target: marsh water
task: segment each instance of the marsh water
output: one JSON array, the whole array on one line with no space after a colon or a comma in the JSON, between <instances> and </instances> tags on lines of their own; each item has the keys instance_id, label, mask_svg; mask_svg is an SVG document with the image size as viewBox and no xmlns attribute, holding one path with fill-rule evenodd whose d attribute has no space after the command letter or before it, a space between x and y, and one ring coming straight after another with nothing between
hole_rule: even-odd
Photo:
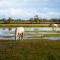
<instances>
[{"instance_id":1,"label":"marsh water","mask_svg":"<svg viewBox=\"0 0 60 60\"><path fill-rule=\"evenodd\" d=\"M55 40L60 40L60 36L56 36L54 37L55 36L46 37L48 36L40 37L46 34L60 34L60 32L44 32L47 31L52 31L52 27L24 27L25 30L23 39L42 39ZM0 28L0 41L1 39L4 40L15 40L15 29L17 28ZM58 31L60 31L60 28L59 27L55 29Z\"/></svg>"}]
</instances>

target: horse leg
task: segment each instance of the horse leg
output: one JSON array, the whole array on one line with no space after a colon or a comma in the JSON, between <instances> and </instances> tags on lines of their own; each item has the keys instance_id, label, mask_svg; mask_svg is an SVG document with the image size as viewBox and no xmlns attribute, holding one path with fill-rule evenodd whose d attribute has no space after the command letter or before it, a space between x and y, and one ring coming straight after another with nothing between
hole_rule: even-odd
<instances>
[{"instance_id":1,"label":"horse leg","mask_svg":"<svg viewBox=\"0 0 60 60\"><path fill-rule=\"evenodd\" d=\"M18 33L18 38L20 41L20 33Z\"/></svg>"},{"instance_id":2,"label":"horse leg","mask_svg":"<svg viewBox=\"0 0 60 60\"><path fill-rule=\"evenodd\" d=\"M21 34L19 34L19 40L21 40Z\"/></svg>"},{"instance_id":3,"label":"horse leg","mask_svg":"<svg viewBox=\"0 0 60 60\"><path fill-rule=\"evenodd\" d=\"M17 40L17 36L15 34L15 40Z\"/></svg>"},{"instance_id":4,"label":"horse leg","mask_svg":"<svg viewBox=\"0 0 60 60\"><path fill-rule=\"evenodd\" d=\"M16 34L15 36L15 41L16 39Z\"/></svg>"},{"instance_id":5,"label":"horse leg","mask_svg":"<svg viewBox=\"0 0 60 60\"><path fill-rule=\"evenodd\" d=\"M20 37L19 35L19 39L20 41Z\"/></svg>"},{"instance_id":6,"label":"horse leg","mask_svg":"<svg viewBox=\"0 0 60 60\"><path fill-rule=\"evenodd\" d=\"M55 30L57 30L57 27L55 27Z\"/></svg>"},{"instance_id":7,"label":"horse leg","mask_svg":"<svg viewBox=\"0 0 60 60\"><path fill-rule=\"evenodd\" d=\"M54 32L56 29L56 27L54 27Z\"/></svg>"},{"instance_id":8,"label":"horse leg","mask_svg":"<svg viewBox=\"0 0 60 60\"><path fill-rule=\"evenodd\" d=\"M52 28L53 32L55 29L53 26Z\"/></svg>"},{"instance_id":9,"label":"horse leg","mask_svg":"<svg viewBox=\"0 0 60 60\"><path fill-rule=\"evenodd\" d=\"M17 40L17 36L18 37L16 33L15 35L15 40Z\"/></svg>"},{"instance_id":10,"label":"horse leg","mask_svg":"<svg viewBox=\"0 0 60 60\"><path fill-rule=\"evenodd\" d=\"M21 35L21 40L23 40L23 32Z\"/></svg>"}]
</instances>

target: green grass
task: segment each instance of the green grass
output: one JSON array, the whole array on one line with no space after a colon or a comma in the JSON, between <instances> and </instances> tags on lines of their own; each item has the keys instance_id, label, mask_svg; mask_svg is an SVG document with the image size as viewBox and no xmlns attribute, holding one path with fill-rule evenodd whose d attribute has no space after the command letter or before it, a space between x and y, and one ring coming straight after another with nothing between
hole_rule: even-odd
<instances>
[{"instance_id":1,"label":"green grass","mask_svg":"<svg viewBox=\"0 0 60 60\"><path fill-rule=\"evenodd\" d=\"M45 37L43 36L48 37L59 37L60 35L60 34L40 34L36 35L32 34L28 34L28 36L35 37L35 38L38 37Z\"/></svg>"},{"instance_id":2,"label":"green grass","mask_svg":"<svg viewBox=\"0 0 60 60\"><path fill-rule=\"evenodd\" d=\"M0 24L0 27L21 27L19 26L28 27L48 27L50 25L48 24Z\"/></svg>"},{"instance_id":3,"label":"green grass","mask_svg":"<svg viewBox=\"0 0 60 60\"><path fill-rule=\"evenodd\" d=\"M46 33L51 32L55 32L59 33L60 31L60 30L54 30L56 31L50 30L43 31L41 30L34 30L32 31L24 31L27 32L48 32Z\"/></svg>"},{"instance_id":4,"label":"green grass","mask_svg":"<svg viewBox=\"0 0 60 60\"><path fill-rule=\"evenodd\" d=\"M15 36L0 36L0 37L5 38L11 38Z\"/></svg>"},{"instance_id":5,"label":"green grass","mask_svg":"<svg viewBox=\"0 0 60 60\"><path fill-rule=\"evenodd\" d=\"M51 40L21 40L15 41L9 40L11 41L4 40L3 42L1 39L0 44L0 60L60 60L60 41L58 40L53 40L55 41Z\"/></svg>"},{"instance_id":6,"label":"green grass","mask_svg":"<svg viewBox=\"0 0 60 60\"><path fill-rule=\"evenodd\" d=\"M52 36L50 37L56 36L54 37L59 37L60 35L60 34L46 34L47 37Z\"/></svg>"}]
</instances>

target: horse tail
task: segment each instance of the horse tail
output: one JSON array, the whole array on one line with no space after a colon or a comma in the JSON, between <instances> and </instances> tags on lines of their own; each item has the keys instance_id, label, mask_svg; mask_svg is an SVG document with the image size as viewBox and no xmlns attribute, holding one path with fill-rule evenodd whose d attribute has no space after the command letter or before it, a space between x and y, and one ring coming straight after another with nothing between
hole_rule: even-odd
<instances>
[{"instance_id":1,"label":"horse tail","mask_svg":"<svg viewBox=\"0 0 60 60\"><path fill-rule=\"evenodd\" d=\"M17 37L16 38L17 27L15 30L15 41Z\"/></svg>"}]
</instances>

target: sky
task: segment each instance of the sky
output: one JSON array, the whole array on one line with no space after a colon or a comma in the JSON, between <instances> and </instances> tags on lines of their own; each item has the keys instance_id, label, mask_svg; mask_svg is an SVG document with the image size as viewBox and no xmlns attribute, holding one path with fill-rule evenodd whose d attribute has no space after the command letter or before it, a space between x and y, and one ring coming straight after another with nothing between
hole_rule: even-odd
<instances>
[{"instance_id":1,"label":"sky","mask_svg":"<svg viewBox=\"0 0 60 60\"><path fill-rule=\"evenodd\" d=\"M40 19L41 18L60 18L60 0L0 0L0 18L9 18L10 17L16 19L28 19L34 17L36 15L38 15Z\"/></svg>"}]
</instances>

